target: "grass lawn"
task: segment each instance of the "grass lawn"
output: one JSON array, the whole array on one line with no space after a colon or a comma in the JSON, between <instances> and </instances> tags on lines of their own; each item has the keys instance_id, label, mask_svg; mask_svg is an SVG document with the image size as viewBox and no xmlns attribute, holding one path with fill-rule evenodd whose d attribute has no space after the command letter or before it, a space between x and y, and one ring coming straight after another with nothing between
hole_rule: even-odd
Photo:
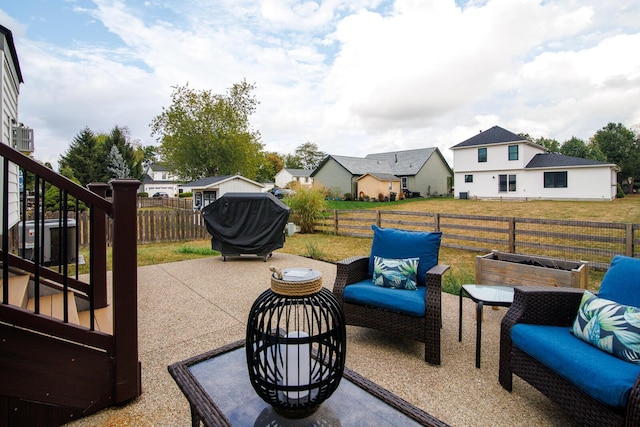
<instances>
[{"instance_id":1,"label":"grass lawn","mask_svg":"<svg viewBox=\"0 0 640 427\"><path fill-rule=\"evenodd\" d=\"M334 201L328 202L328 209L382 209L492 216L506 216L536 218L547 218L607 222L640 223L640 196L633 195L610 202L589 202L535 201L519 202L460 200L448 198L410 199L394 202L358 202ZM371 239L365 238L335 236L319 234L298 234L288 238L280 252L309 257L330 262L335 262L350 256L369 254ZM179 261L217 255L210 247L210 241L206 239L197 241L154 244L143 244L138 246L138 266ZM480 253L442 248L440 252L440 263L451 265L450 271L445 275L444 282L445 291L456 294L462 284L475 282L475 256ZM597 289L604 273L590 271L589 288Z\"/></svg>"}]
</instances>

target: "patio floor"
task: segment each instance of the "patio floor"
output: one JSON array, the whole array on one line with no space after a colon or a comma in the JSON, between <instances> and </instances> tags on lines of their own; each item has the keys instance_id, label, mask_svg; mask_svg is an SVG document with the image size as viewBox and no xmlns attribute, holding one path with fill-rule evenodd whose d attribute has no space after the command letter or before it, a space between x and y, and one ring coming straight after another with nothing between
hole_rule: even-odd
<instances>
[{"instance_id":1,"label":"patio floor","mask_svg":"<svg viewBox=\"0 0 640 427\"><path fill-rule=\"evenodd\" d=\"M168 365L229 343L244 338L248 312L255 298L269 287L269 266L313 268L323 273L323 285L331 290L335 276L335 265L296 256L276 252L267 263L252 255L225 261L217 257L142 267L138 269L139 321L139 353L142 366L142 396L124 406L106 409L92 416L67 424L71 426L189 426L191 421L188 403L166 369ZM571 426L577 424L555 404L520 379L514 376L514 390L511 394L501 388L497 380L500 320L506 311L485 308L483 325L482 368L475 369L475 305L468 299L464 300L463 341L458 343L458 296L443 293L442 366L436 367L423 362L423 344L358 327L347 327L347 366L452 426Z\"/></svg>"}]
</instances>

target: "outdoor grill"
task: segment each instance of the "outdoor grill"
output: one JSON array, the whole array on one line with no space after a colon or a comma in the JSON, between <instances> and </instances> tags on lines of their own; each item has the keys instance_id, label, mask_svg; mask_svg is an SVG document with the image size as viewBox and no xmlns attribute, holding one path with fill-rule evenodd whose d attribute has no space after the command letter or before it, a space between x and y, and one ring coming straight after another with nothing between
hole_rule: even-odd
<instances>
[{"instance_id":1,"label":"outdoor grill","mask_svg":"<svg viewBox=\"0 0 640 427\"><path fill-rule=\"evenodd\" d=\"M227 193L208 205L201 211L208 231L211 235L212 249L220 251L225 262L228 256L240 256L246 254L251 254L263 257L265 261L270 257L273 251L284 246L285 236L285 228L289 218L290 208L270 193L257 193Z\"/></svg>"}]
</instances>

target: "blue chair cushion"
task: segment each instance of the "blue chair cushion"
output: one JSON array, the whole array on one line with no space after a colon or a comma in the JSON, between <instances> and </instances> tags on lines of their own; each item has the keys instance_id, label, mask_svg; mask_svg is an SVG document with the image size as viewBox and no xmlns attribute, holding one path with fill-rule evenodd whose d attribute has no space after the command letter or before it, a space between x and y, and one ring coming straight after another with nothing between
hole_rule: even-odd
<instances>
[{"instance_id":1,"label":"blue chair cushion","mask_svg":"<svg viewBox=\"0 0 640 427\"><path fill-rule=\"evenodd\" d=\"M635 364L624 361L589 344L572 335L569 327L526 324L516 324L511 331L511 337L513 345L534 358L576 386L590 396L603 403L612 407L625 408L631 390L640 373L640 366Z\"/></svg>"},{"instance_id":2,"label":"blue chair cushion","mask_svg":"<svg viewBox=\"0 0 640 427\"><path fill-rule=\"evenodd\" d=\"M440 232L425 232L402 230L390 228L382 228L372 225L373 234L373 238L369 263L368 276L372 278L374 270L374 257L402 259L417 257L419 258L417 277L417 282L418 286L424 286L426 283L426 272L438 264L438 257L442 233Z\"/></svg>"},{"instance_id":3,"label":"blue chair cushion","mask_svg":"<svg viewBox=\"0 0 640 427\"><path fill-rule=\"evenodd\" d=\"M626 305L636 307L640 307L640 259L632 258L620 255L615 255L612 260L610 266L602 280L598 295L599 297L614 301Z\"/></svg>"},{"instance_id":4,"label":"blue chair cushion","mask_svg":"<svg viewBox=\"0 0 640 427\"><path fill-rule=\"evenodd\" d=\"M355 304L381 308L396 312L423 318L425 314L425 302L426 288L420 285L417 290L409 291L373 285L371 279L367 279L350 285L345 287L343 297L345 302Z\"/></svg>"}]
</instances>

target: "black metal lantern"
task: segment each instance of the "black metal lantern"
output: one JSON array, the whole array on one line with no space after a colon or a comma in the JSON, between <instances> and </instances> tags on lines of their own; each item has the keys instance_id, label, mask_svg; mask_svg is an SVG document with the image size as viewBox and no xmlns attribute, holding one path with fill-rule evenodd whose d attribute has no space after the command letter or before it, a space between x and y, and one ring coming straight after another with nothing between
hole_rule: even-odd
<instances>
[{"instance_id":1,"label":"black metal lantern","mask_svg":"<svg viewBox=\"0 0 640 427\"><path fill-rule=\"evenodd\" d=\"M301 418L310 415L336 390L343 375L346 350L346 335L344 314L338 301L330 291L322 287L321 273L311 269L294 268L281 271L275 269L271 279L271 288L261 294L252 306L247 323L246 352L250 381L257 394L283 416L291 418Z\"/></svg>"}]
</instances>

